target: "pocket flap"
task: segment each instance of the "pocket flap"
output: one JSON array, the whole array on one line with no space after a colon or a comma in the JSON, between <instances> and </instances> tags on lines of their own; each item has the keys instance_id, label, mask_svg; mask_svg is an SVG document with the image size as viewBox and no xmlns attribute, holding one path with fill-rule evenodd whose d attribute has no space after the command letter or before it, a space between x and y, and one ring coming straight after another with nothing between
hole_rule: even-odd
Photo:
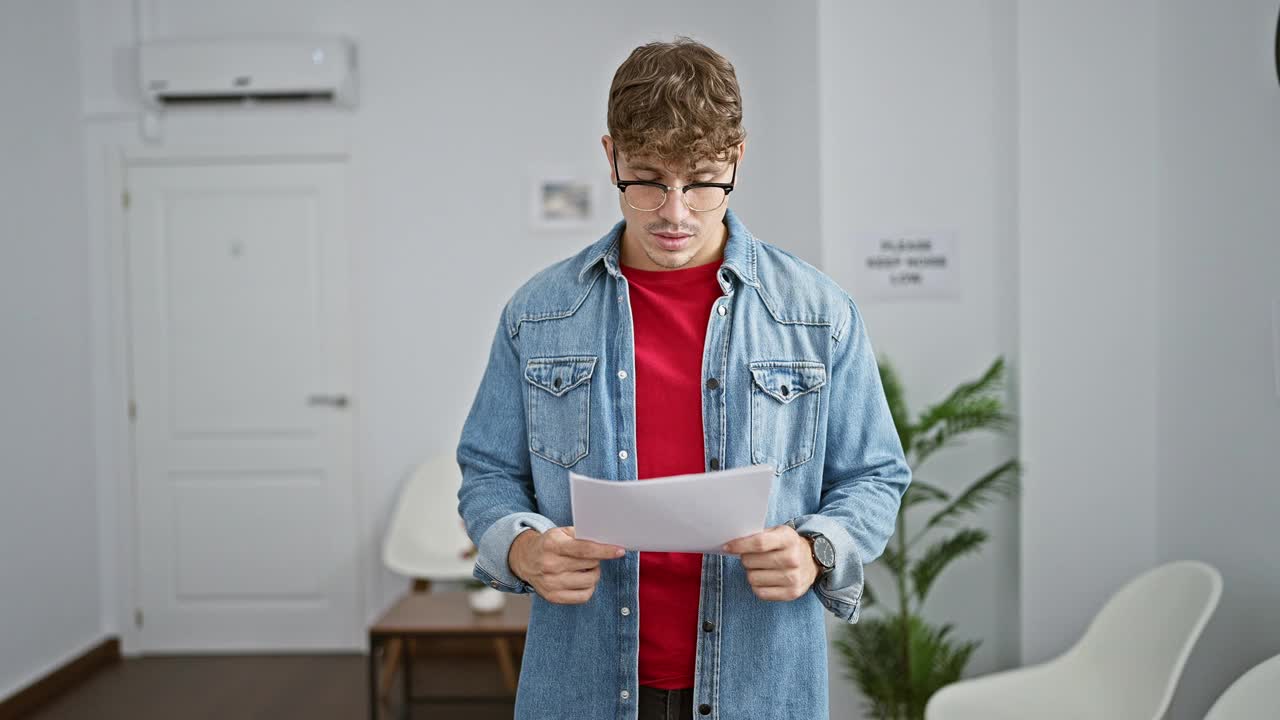
<instances>
[{"instance_id":1,"label":"pocket flap","mask_svg":"<svg viewBox=\"0 0 1280 720\"><path fill-rule=\"evenodd\" d=\"M766 393L783 403L788 403L796 397L820 388L826 383L826 369L822 363L811 361L756 361L749 364L755 384Z\"/></svg>"},{"instance_id":2,"label":"pocket flap","mask_svg":"<svg viewBox=\"0 0 1280 720\"><path fill-rule=\"evenodd\" d=\"M597 360L596 356L572 356L570 357L544 358L534 358L527 361L525 375L528 382L556 396L562 395L591 377Z\"/></svg>"}]
</instances>

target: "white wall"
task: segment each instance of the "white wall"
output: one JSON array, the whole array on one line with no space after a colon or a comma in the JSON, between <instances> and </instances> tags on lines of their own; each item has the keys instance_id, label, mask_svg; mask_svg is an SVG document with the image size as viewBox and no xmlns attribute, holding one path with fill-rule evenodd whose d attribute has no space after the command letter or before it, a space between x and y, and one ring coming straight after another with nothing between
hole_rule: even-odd
<instances>
[{"instance_id":1,"label":"white wall","mask_svg":"<svg viewBox=\"0 0 1280 720\"><path fill-rule=\"evenodd\" d=\"M959 383L974 379L1000 354L1006 355L1012 377L1017 367L1014 268L1014 21L1012 1L995 0L973 3L851 3L829 0L820 3L819 43L823 252L825 270L849 291L865 316L877 355L890 358L905 383L907 403L914 416L941 399ZM967 672L974 675L1017 664L1017 504L1006 501L971 517L973 525L990 529L993 538L981 555L957 561L938 581L924 612L931 621L956 623L956 638L982 640ZM922 229L955 232L961 293L957 301L875 302L854 281L857 234L868 232L912 232ZM1016 438L981 434L937 455L915 477L957 491L1018 452ZM833 650L833 718L837 706L854 707L859 694L843 677L841 658ZM881 596L893 600L887 573L873 563L868 574ZM919 529L922 515L913 513L907 521ZM1017 412L1016 392L1009 394L1010 412Z\"/></svg>"},{"instance_id":2,"label":"white wall","mask_svg":"<svg viewBox=\"0 0 1280 720\"><path fill-rule=\"evenodd\" d=\"M1271 346L1272 304L1280 301L1280 85L1275 74L1273 49L1277 4L1272 0L1209 4L1179 0L1160 5L1160 284L1158 420L1159 440L1158 540L1160 560L1191 558L1208 561L1223 571L1224 591L1220 607L1187 667L1171 718L1200 718L1230 681L1264 658L1280 653L1280 626L1274 613L1280 605L1280 564L1274 530L1280 511L1280 390L1276 385L1277 359Z\"/></svg>"},{"instance_id":3,"label":"white wall","mask_svg":"<svg viewBox=\"0 0 1280 720\"><path fill-rule=\"evenodd\" d=\"M1020 212L1024 449L1035 482L1023 505L1022 660L1033 663L1066 648L1111 593L1134 574L1162 562L1188 558L1208 561L1224 573L1224 594L1180 681L1169 718L1199 718L1235 677L1280 649L1274 609L1280 602L1280 569L1271 528L1279 514L1280 415L1271 309L1280 294L1280 92L1274 72L1275 4L1269 0L1213 4L1178 2L1021 4L1019 22Z\"/></svg>"},{"instance_id":4,"label":"white wall","mask_svg":"<svg viewBox=\"0 0 1280 720\"><path fill-rule=\"evenodd\" d=\"M1023 457L1027 465L1021 513L1021 642L1023 662L1039 662L1064 649L1118 585L1156 562L1157 282L1159 244L1156 229L1157 106L1155 0L1124 3L1091 0L1077 3L1023 3L1018 7L1019 293Z\"/></svg>"},{"instance_id":5,"label":"white wall","mask_svg":"<svg viewBox=\"0 0 1280 720\"><path fill-rule=\"evenodd\" d=\"M85 204L82 180L75 5L25 0L0 4L0 197L0 367L0 394L5 408L0 416L0 697L6 696L101 641L99 567L95 546L97 527L90 398L89 320Z\"/></svg>"}]
</instances>

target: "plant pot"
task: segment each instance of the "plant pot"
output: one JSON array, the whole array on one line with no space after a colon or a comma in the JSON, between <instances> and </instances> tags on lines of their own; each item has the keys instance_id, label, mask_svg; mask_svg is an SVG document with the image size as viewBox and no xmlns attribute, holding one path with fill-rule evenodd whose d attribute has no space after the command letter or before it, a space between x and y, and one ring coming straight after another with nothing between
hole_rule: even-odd
<instances>
[{"instance_id":1,"label":"plant pot","mask_svg":"<svg viewBox=\"0 0 1280 720\"><path fill-rule=\"evenodd\" d=\"M468 592L468 602L473 611L479 614L491 614L500 612L505 607L506 601L505 593L487 586Z\"/></svg>"}]
</instances>

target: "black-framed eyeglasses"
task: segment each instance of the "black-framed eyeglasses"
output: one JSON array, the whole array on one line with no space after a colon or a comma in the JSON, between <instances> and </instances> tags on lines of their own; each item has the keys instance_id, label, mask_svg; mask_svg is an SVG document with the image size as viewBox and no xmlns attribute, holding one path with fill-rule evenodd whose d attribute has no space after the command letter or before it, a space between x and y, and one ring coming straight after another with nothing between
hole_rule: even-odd
<instances>
[{"instance_id":1,"label":"black-framed eyeglasses","mask_svg":"<svg viewBox=\"0 0 1280 720\"><path fill-rule=\"evenodd\" d=\"M613 147L612 154L615 176L619 178L617 186L627 204L633 209L643 211L655 211L662 207L670 190L680 190L682 200L686 207L693 212L707 212L715 210L722 206L733 189L736 178L736 159L733 164L733 175L729 183L700 182L687 184L682 187L671 187L655 181L635 180L621 180L617 164L616 147Z\"/></svg>"}]
</instances>

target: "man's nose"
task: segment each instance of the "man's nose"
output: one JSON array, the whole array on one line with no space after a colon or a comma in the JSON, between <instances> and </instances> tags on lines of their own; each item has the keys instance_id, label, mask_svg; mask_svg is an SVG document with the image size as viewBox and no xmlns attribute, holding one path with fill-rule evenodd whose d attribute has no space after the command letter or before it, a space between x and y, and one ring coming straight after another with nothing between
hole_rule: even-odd
<instances>
[{"instance_id":1,"label":"man's nose","mask_svg":"<svg viewBox=\"0 0 1280 720\"><path fill-rule=\"evenodd\" d=\"M666 200L658 211L659 216L665 221L675 227L679 227L690 212L683 202L682 193L679 187L668 189Z\"/></svg>"}]
</instances>

